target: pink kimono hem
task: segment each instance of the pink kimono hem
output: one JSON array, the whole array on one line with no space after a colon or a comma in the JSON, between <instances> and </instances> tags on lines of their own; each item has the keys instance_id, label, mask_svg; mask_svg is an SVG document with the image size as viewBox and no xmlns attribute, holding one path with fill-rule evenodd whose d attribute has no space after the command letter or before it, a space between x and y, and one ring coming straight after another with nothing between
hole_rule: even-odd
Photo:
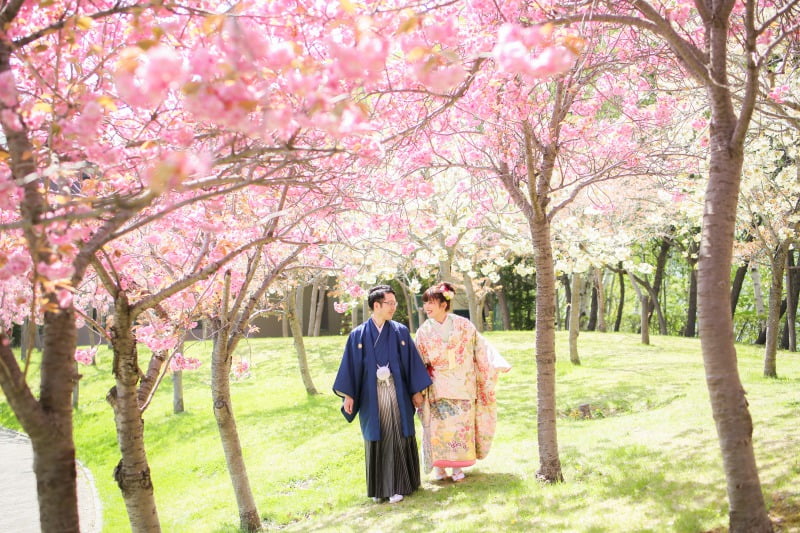
<instances>
[{"instance_id":1,"label":"pink kimono hem","mask_svg":"<svg viewBox=\"0 0 800 533\"><path fill-rule=\"evenodd\" d=\"M457 468L468 467L474 465L477 461L460 461L442 460L438 460L433 462L433 467L446 468Z\"/></svg>"}]
</instances>

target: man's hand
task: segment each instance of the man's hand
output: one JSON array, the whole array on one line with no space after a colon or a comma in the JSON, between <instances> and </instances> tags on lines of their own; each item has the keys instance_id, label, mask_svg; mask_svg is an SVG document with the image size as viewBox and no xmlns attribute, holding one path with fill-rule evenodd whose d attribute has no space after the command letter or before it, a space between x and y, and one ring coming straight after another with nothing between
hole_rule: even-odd
<instances>
[{"instance_id":1,"label":"man's hand","mask_svg":"<svg viewBox=\"0 0 800 533\"><path fill-rule=\"evenodd\" d=\"M414 405L414 407L418 409L422 406L423 402L423 397L421 393L417 391L412 397L412 401Z\"/></svg>"},{"instance_id":2,"label":"man's hand","mask_svg":"<svg viewBox=\"0 0 800 533\"><path fill-rule=\"evenodd\" d=\"M348 415L353 413L354 399L351 397L347 395L344 396L343 407L344 410Z\"/></svg>"}]
</instances>

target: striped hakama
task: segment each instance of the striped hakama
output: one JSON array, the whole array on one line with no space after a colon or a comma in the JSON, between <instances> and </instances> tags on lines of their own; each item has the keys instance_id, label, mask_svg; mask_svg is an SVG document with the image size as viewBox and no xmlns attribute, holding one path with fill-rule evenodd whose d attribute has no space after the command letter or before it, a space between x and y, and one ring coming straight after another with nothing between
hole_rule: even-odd
<instances>
[{"instance_id":1,"label":"striped hakama","mask_svg":"<svg viewBox=\"0 0 800 533\"><path fill-rule=\"evenodd\" d=\"M378 408L379 412L381 440L375 441L365 440L366 470L368 497L388 498L396 494L409 495L420 487L420 472L417 442L414 436L404 437L400 425L400 415L393 377L385 381L378 381L377 388Z\"/></svg>"}]
</instances>

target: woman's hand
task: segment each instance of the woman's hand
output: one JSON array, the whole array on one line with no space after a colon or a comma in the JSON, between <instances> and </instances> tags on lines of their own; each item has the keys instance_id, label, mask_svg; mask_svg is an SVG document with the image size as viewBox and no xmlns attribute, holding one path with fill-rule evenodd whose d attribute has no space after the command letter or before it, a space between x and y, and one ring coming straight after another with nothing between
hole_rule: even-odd
<instances>
[{"instance_id":1,"label":"woman's hand","mask_svg":"<svg viewBox=\"0 0 800 533\"><path fill-rule=\"evenodd\" d=\"M347 395L344 396L343 407L344 410L348 415L353 413L354 399L351 397Z\"/></svg>"}]
</instances>

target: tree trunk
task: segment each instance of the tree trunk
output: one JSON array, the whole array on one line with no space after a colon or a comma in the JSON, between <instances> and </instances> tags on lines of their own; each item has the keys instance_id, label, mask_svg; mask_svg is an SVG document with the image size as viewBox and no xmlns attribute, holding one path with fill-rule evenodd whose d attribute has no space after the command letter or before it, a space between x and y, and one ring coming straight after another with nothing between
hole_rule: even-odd
<instances>
[{"instance_id":1,"label":"tree trunk","mask_svg":"<svg viewBox=\"0 0 800 533\"><path fill-rule=\"evenodd\" d=\"M302 326L299 321L294 303L297 300L290 295L287 300L290 304L288 311L289 324L293 335L294 342L300 373L308 395L314 395L318 394L313 382L308 366L307 357L302 334ZM302 294L303 288L298 286L297 291L298 297Z\"/></svg>"},{"instance_id":2,"label":"tree trunk","mask_svg":"<svg viewBox=\"0 0 800 533\"><path fill-rule=\"evenodd\" d=\"M182 379L182 370L176 370L172 373L173 391L173 413L178 414L184 412L183 382Z\"/></svg>"},{"instance_id":3,"label":"tree trunk","mask_svg":"<svg viewBox=\"0 0 800 533\"><path fill-rule=\"evenodd\" d=\"M564 302L565 306L564 321L564 328L567 329L570 322L571 305L572 299L571 280L567 274L561 274L561 284L564 288L565 294L565 298ZM556 305L559 303L556 301Z\"/></svg>"},{"instance_id":4,"label":"tree trunk","mask_svg":"<svg viewBox=\"0 0 800 533\"><path fill-rule=\"evenodd\" d=\"M707 85L711 115L709 131L709 177L706 191L698 269L698 316L702 351L713 416L716 424L726 477L729 506L730 533L749 533L772 532L773 528L766 510L754 454L752 439L753 426L737 365L730 297L730 281L733 241L742 168L744 135L739 128L748 126L747 109L741 109L743 123L738 123L734 112L726 69L729 52L727 46L729 35L728 15L711 17L706 23L707 63L711 80ZM748 80L756 75L752 54L747 53ZM748 37L747 46L755 48L755 37ZM744 9L755 9L749 1Z\"/></svg>"},{"instance_id":5,"label":"tree trunk","mask_svg":"<svg viewBox=\"0 0 800 533\"><path fill-rule=\"evenodd\" d=\"M658 308L659 313L659 318L663 317L662 307L660 303L661 298L659 297L663 281L670 249L672 244L670 239L664 237L661 241L657 258L652 289L648 295L648 320L650 320L655 309ZM662 336L667 334L665 321L659 319L659 331Z\"/></svg>"},{"instance_id":6,"label":"tree trunk","mask_svg":"<svg viewBox=\"0 0 800 533\"><path fill-rule=\"evenodd\" d=\"M580 305L583 282L581 273L574 272L572 279L572 296L570 304L569 338L570 356L570 361L576 365L580 365L580 361L577 344L580 327Z\"/></svg>"},{"instance_id":7,"label":"tree trunk","mask_svg":"<svg viewBox=\"0 0 800 533\"><path fill-rule=\"evenodd\" d=\"M590 292L590 306L589 317L586 329L588 331L597 331L598 313L598 293L596 284L591 280L595 280L595 273L598 272L594 269L588 273L587 278L589 282Z\"/></svg>"},{"instance_id":8,"label":"tree trunk","mask_svg":"<svg viewBox=\"0 0 800 533\"><path fill-rule=\"evenodd\" d=\"M290 335L289 326L288 312L285 308L282 313L282 319L281 323L282 329L282 337L286 338ZM287 296L287 300L293 296L289 295L291 296Z\"/></svg>"},{"instance_id":9,"label":"tree trunk","mask_svg":"<svg viewBox=\"0 0 800 533\"><path fill-rule=\"evenodd\" d=\"M327 287L324 285L320 285L317 296L316 308L313 332L313 336L319 337L321 333L321 327L322 319L324 312L325 308L326 296Z\"/></svg>"},{"instance_id":10,"label":"tree trunk","mask_svg":"<svg viewBox=\"0 0 800 533\"><path fill-rule=\"evenodd\" d=\"M314 336L314 330L317 314L317 309L318 307L317 302L319 290L319 286L317 282L312 283L312 287L309 304L309 315L307 327L307 336L312 337Z\"/></svg>"},{"instance_id":11,"label":"tree trunk","mask_svg":"<svg viewBox=\"0 0 800 533\"><path fill-rule=\"evenodd\" d=\"M771 260L772 270L772 278L769 293L769 299L765 343L764 365L763 376L777 378L776 361L778 335L780 328L781 304L783 289L783 277L789 243L785 241L779 245Z\"/></svg>"},{"instance_id":12,"label":"tree trunk","mask_svg":"<svg viewBox=\"0 0 800 533\"><path fill-rule=\"evenodd\" d=\"M77 377L74 356L77 335L73 309L63 309L58 313L45 313L39 397L38 401L29 388L13 353L4 336L0 334L0 386L12 410L31 440L33 451L33 469L35 473L41 532L80 532L77 498L75 452L71 398Z\"/></svg>"},{"instance_id":13,"label":"tree trunk","mask_svg":"<svg viewBox=\"0 0 800 533\"><path fill-rule=\"evenodd\" d=\"M496 292L503 330L506 331L511 331L511 321L510 312L507 299L505 293L504 287L499 287Z\"/></svg>"},{"instance_id":14,"label":"tree trunk","mask_svg":"<svg viewBox=\"0 0 800 533\"><path fill-rule=\"evenodd\" d=\"M639 286L633 275L629 272L630 281L632 286L638 297L640 304L640 330L642 344L646 345L650 345L649 331L648 306L650 301L646 296Z\"/></svg>"},{"instance_id":15,"label":"tree trunk","mask_svg":"<svg viewBox=\"0 0 800 533\"><path fill-rule=\"evenodd\" d=\"M537 320L536 335L537 386L537 418L540 467L536 477L549 482L564 482L558 449L556 418L555 371L556 356L555 343L555 279L549 221L545 218L536 220L531 229L535 255L537 296L536 301L536 316Z\"/></svg>"},{"instance_id":16,"label":"tree trunk","mask_svg":"<svg viewBox=\"0 0 800 533\"><path fill-rule=\"evenodd\" d=\"M472 279L467 273L463 273L463 278L469 309L470 319L480 334L484 331L484 324L482 308L479 304L477 296L474 290Z\"/></svg>"},{"instance_id":17,"label":"tree trunk","mask_svg":"<svg viewBox=\"0 0 800 533\"><path fill-rule=\"evenodd\" d=\"M755 307L759 322L759 330L765 330L765 322L764 317L766 316L766 312L764 304L763 292L759 268L757 262L750 262L749 270L753 285Z\"/></svg>"},{"instance_id":18,"label":"tree trunk","mask_svg":"<svg viewBox=\"0 0 800 533\"><path fill-rule=\"evenodd\" d=\"M745 263L738 266L736 270L732 284L731 295L731 313L735 318L735 313L745 277L748 269L749 261L746 261Z\"/></svg>"},{"instance_id":19,"label":"tree trunk","mask_svg":"<svg viewBox=\"0 0 800 533\"><path fill-rule=\"evenodd\" d=\"M800 271L795 265L794 254L794 250L790 249L787 255L786 292L786 324L783 337L782 347L796 353L796 327L795 329L798 303L798 299L800 296Z\"/></svg>"},{"instance_id":20,"label":"tree trunk","mask_svg":"<svg viewBox=\"0 0 800 533\"><path fill-rule=\"evenodd\" d=\"M603 269L598 268L594 270L597 299L598 318L597 325L597 329L602 332L607 332L607 326L605 316L605 309L606 303L604 281L603 279L604 275Z\"/></svg>"},{"instance_id":21,"label":"tree trunk","mask_svg":"<svg viewBox=\"0 0 800 533\"><path fill-rule=\"evenodd\" d=\"M614 328L614 332L619 332L623 315L625 296L624 272L622 268L622 264L620 261L619 266L618 274L620 290L619 299L619 304L618 304Z\"/></svg>"},{"instance_id":22,"label":"tree trunk","mask_svg":"<svg viewBox=\"0 0 800 533\"><path fill-rule=\"evenodd\" d=\"M232 482L239 512L241 530L250 532L262 530L260 518L250 485L234 415L230 392L230 376L232 356L228 347L228 329L219 322L215 330L213 345L211 371L211 385L214 415L216 420L229 474Z\"/></svg>"},{"instance_id":23,"label":"tree trunk","mask_svg":"<svg viewBox=\"0 0 800 533\"><path fill-rule=\"evenodd\" d=\"M688 294L687 317L686 326L684 330L684 337L695 337L697 324L697 280L696 259L690 258L688 262L689 266L689 283Z\"/></svg>"},{"instance_id":24,"label":"tree trunk","mask_svg":"<svg viewBox=\"0 0 800 533\"><path fill-rule=\"evenodd\" d=\"M121 491L126 507L131 528L134 533L145 532L157 532L161 530L155 501L151 476L144 445L143 422L140 410L138 385L140 372L136 342L133 334L128 301L126 295L121 292L116 296L115 303L114 323L110 330L114 355L113 368L116 384L107 395L107 399L113 408L118 442L122 457L114 472L114 477Z\"/></svg>"},{"instance_id":25,"label":"tree trunk","mask_svg":"<svg viewBox=\"0 0 800 533\"><path fill-rule=\"evenodd\" d=\"M78 364L76 360L75 365L75 371L76 377L73 389L72 396L72 405L71 403L73 409L77 409L79 405L79 394L80 380L82 376L79 372Z\"/></svg>"},{"instance_id":26,"label":"tree trunk","mask_svg":"<svg viewBox=\"0 0 800 533\"><path fill-rule=\"evenodd\" d=\"M413 334L416 331L414 318L415 309L414 308L414 303L409 290L405 283L400 283L402 290L407 312L408 327L410 332Z\"/></svg>"}]
</instances>

